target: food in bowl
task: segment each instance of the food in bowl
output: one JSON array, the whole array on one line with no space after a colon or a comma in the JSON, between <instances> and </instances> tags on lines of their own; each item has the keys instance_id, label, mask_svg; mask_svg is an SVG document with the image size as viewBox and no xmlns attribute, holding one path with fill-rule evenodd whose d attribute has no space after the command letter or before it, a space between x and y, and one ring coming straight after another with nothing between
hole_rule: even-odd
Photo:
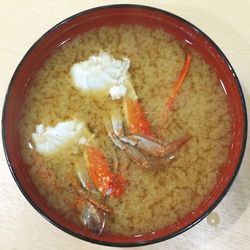
<instances>
[{"instance_id":1,"label":"food in bowl","mask_svg":"<svg viewBox=\"0 0 250 250\"><path fill-rule=\"evenodd\" d=\"M108 232L128 236L134 236L153 232L175 223L193 210L206 198L217 183L221 166L227 161L229 150L232 140L231 134L232 122L224 89L213 68L209 66L198 52L160 29L152 29L137 25L122 25L115 27L102 27L82 34L58 48L45 62L32 79L32 85L26 96L18 126L21 145L21 155L28 168L28 172L34 185L47 202L68 220L97 234Z\"/></svg>"}]
</instances>

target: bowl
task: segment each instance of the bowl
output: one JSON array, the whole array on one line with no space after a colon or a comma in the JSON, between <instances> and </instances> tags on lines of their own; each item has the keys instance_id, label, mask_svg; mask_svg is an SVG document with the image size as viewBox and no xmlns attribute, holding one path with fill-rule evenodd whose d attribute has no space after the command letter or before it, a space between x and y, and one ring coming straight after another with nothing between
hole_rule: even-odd
<instances>
[{"instance_id":1,"label":"bowl","mask_svg":"<svg viewBox=\"0 0 250 250\"><path fill-rule=\"evenodd\" d=\"M4 148L7 161L11 172L18 186L26 198L35 209L51 223L66 232L81 239L91 242L103 245L116 246L134 246L150 244L168 239L174 237L190 228L199 222L209 214L218 204L228 191L239 170L245 149L247 134L247 118L245 102L239 81L231 65L223 53L213 41L199 29L187 21L179 17L168 12L150 7L135 5L111 5L87 10L66 19L55 26L42 36L29 50L25 55L19 64L12 78L6 95L3 112L2 123L2 131ZM20 154L18 145L19 141L17 127L19 114L24 98L26 92L29 87L30 81L33 75L50 55L59 47L79 34L86 32L94 28L98 28L104 26L116 26L122 24L137 24L152 28L161 28L166 32L175 36L178 40L183 41L200 53L208 64L212 66L216 72L227 95L230 113L232 118L232 143L227 162L221 169L218 182L209 195L196 209L174 224L166 227L158 231L135 237L108 234L96 235L88 231L82 229L66 220L47 204L37 191L30 180Z\"/></svg>"}]
</instances>

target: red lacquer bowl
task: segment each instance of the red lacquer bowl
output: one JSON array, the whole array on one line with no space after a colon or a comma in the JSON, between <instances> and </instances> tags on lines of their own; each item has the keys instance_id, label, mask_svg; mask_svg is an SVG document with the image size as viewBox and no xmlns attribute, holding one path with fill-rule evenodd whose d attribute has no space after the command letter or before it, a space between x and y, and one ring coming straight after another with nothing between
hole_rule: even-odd
<instances>
[{"instance_id":1,"label":"red lacquer bowl","mask_svg":"<svg viewBox=\"0 0 250 250\"><path fill-rule=\"evenodd\" d=\"M227 192L233 181L239 169L244 153L247 135L247 118L245 102L239 81L231 65L222 52L209 37L192 24L174 15L164 11L149 7L133 5L114 5L97 8L82 12L67 19L55 26L40 38L30 49L26 54L18 66L11 80L6 97L3 111L2 126L4 148L8 164L11 172L17 184L24 195L34 208L49 221L56 226L64 231L81 239L103 245L118 246L134 246L150 244L171 238L185 231L195 225L211 212L224 196ZM40 196L31 182L19 152L19 141L17 129L18 118L23 102L26 91L29 87L30 81L33 75L41 65L56 49L79 34L97 28L104 26L116 26L121 24L137 24L152 28L160 28L173 35L179 40L183 41L195 49L203 56L207 63L213 67L222 83L224 89L227 94L227 98L233 123L232 130L232 136L233 138L227 163L222 169L220 177L217 184L207 198L196 209L173 225L164 228L156 232L134 237L127 237L118 235L104 234L100 236L95 235L74 225L66 220L50 207L46 203L44 199Z\"/></svg>"}]
</instances>

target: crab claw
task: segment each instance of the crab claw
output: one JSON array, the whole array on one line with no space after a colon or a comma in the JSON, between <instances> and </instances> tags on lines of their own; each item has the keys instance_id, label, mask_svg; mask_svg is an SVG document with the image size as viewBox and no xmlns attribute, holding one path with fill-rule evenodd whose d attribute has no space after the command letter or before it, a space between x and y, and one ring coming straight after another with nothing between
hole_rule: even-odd
<instances>
[{"instance_id":1,"label":"crab claw","mask_svg":"<svg viewBox=\"0 0 250 250\"><path fill-rule=\"evenodd\" d=\"M95 234L101 234L105 226L106 220L106 213L98 209L93 205L91 203L87 202L82 212L81 218L83 225Z\"/></svg>"},{"instance_id":2,"label":"crab claw","mask_svg":"<svg viewBox=\"0 0 250 250\"><path fill-rule=\"evenodd\" d=\"M105 157L104 154L101 149L100 149L96 147L91 147L87 146L85 152L85 158L87 159L89 176L90 176L96 188L101 192L103 196L109 195L117 197L121 195L124 191L125 180L124 179L121 175L117 174L113 174L111 170L110 171L109 163Z\"/></svg>"},{"instance_id":3,"label":"crab claw","mask_svg":"<svg viewBox=\"0 0 250 250\"><path fill-rule=\"evenodd\" d=\"M129 156L130 159L138 165L143 168L150 168L149 163L144 154L142 153L134 147L128 144L126 144L125 146L124 144L124 149L125 153Z\"/></svg>"},{"instance_id":4,"label":"crab claw","mask_svg":"<svg viewBox=\"0 0 250 250\"><path fill-rule=\"evenodd\" d=\"M138 165L142 167L144 167L147 163L147 162L143 154L135 148L133 147L135 144L133 146L133 141L127 141L125 136L120 138L120 135L123 135L122 121L119 113L115 113L111 112L111 121L108 117L104 117L104 124L106 128L108 135L115 146L124 151L129 157L132 160ZM116 129L119 128L119 130Z\"/></svg>"},{"instance_id":5,"label":"crab claw","mask_svg":"<svg viewBox=\"0 0 250 250\"><path fill-rule=\"evenodd\" d=\"M150 124L146 118L144 113L142 107L141 103L137 100L133 100L128 97L127 96L124 100L124 105L125 115L127 123L129 129L132 134L137 134L151 136L154 134L151 132L151 128Z\"/></svg>"},{"instance_id":6,"label":"crab claw","mask_svg":"<svg viewBox=\"0 0 250 250\"><path fill-rule=\"evenodd\" d=\"M169 162L174 159L177 150L189 140L189 136L184 137L178 140L168 143L163 142L157 139L148 136L144 136L133 134L125 137L122 126L122 119L118 111L114 112L111 112L111 119L107 118L104 119L104 123L107 131L110 138L114 144L116 146L125 152L131 160L141 167L145 168L158 169L162 168L168 165Z\"/></svg>"},{"instance_id":7,"label":"crab claw","mask_svg":"<svg viewBox=\"0 0 250 250\"><path fill-rule=\"evenodd\" d=\"M139 150L150 156L157 157L165 157L171 155L189 140L190 136L186 136L182 138L169 143L166 143L161 141L154 138L147 137L143 137L139 135L131 135L127 137L129 140L134 142Z\"/></svg>"},{"instance_id":8,"label":"crab claw","mask_svg":"<svg viewBox=\"0 0 250 250\"><path fill-rule=\"evenodd\" d=\"M151 126L148 120L147 120L141 104L139 101L135 91L131 82L129 80L127 84L128 88L128 92L126 96L123 101L123 106L125 117L126 122L129 129L132 134L137 134L149 136L153 136L153 134L151 130Z\"/></svg>"},{"instance_id":9,"label":"crab claw","mask_svg":"<svg viewBox=\"0 0 250 250\"><path fill-rule=\"evenodd\" d=\"M106 218L109 213L113 215L113 209L104 204L103 200L98 198L93 198L91 193L85 189L81 188L76 188L75 190L79 195L78 200L77 198L75 206L80 215L80 220L85 227L95 234L101 234L104 228L106 222Z\"/></svg>"}]
</instances>

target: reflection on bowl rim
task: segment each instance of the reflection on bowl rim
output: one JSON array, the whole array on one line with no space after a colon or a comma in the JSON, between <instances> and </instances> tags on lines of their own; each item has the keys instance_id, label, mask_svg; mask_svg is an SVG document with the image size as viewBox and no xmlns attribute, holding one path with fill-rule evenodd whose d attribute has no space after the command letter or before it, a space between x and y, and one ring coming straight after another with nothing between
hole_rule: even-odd
<instances>
[{"instance_id":1,"label":"reflection on bowl rim","mask_svg":"<svg viewBox=\"0 0 250 250\"><path fill-rule=\"evenodd\" d=\"M198 223L208 215L219 203L228 191L232 184L239 170L244 154L246 145L247 133L247 115L246 106L242 90L237 76L232 66L224 54L218 46L203 32L193 24L178 16L167 11L148 6L131 4L116 4L112 5L108 5L85 10L69 17L60 22L50 29L35 42L32 46L26 53L18 65L13 75L8 88L5 98L3 110L2 115L2 132L3 146L8 165L12 175L16 183L21 191L25 197L29 202L44 218L57 227L67 233L80 239L97 244L109 246L124 247L138 246L147 245L163 241L169 239L182 233L189 229ZM198 32L206 38L214 47L220 55L224 60L227 65L230 69L237 85L241 101L244 118L244 123L242 145L241 151L237 165L231 178L228 184L218 198L209 209L202 214L197 219L193 221L187 226L169 235L162 237L140 242L125 243L121 243L102 241L90 238L76 233L65 227L57 222L53 219L48 216L41 208L36 205L26 192L22 186L12 167L11 159L10 159L7 146L6 139L5 115L6 115L7 102L12 85L15 80L16 75L23 63L26 58L29 54L39 43L44 38L51 32L63 24L77 17L93 12L103 9L110 9L113 8L137 8L146 9L150 11L155 11L172 17L189 26Z\"/></svg>"}]
</instances>

